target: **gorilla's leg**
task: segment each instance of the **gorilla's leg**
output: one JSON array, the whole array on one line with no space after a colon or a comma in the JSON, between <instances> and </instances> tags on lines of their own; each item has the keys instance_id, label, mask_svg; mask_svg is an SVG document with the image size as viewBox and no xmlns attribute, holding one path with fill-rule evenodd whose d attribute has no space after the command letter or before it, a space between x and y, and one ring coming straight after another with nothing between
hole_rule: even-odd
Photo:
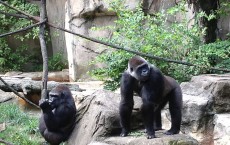
<instances>
[{"instance_id":1,"label":"gorilla's leg","mask_svg":"<svg viewBox=\"0 0 230 145\"><path fill-rule=\"evenodd\" d=\"M59 145L59 144L67 139L67 136L65 134L56 132L51 132L46 129L44 132L44 136L45 140L51 144L52 145Z\"/></svg>"},{"instance_id":2,"label":"gorilla's leg","mask_svg":"<svg viewBox=\"0 0 230 145\"><path fill-rule=\"evenodd\" d=\"M134 103L133 96L133 85L134 78L132 78L127 72L123 73L121 81L121 99L119 109L120 119L120 123L122 130L120 136L127 136L130 130L130 123L132 111Z\"/></svg>"},{"instance_id":3,"label":"gorilla's leg","mask_svg":"<svg viewBox=\"0 0 230 145\"><path fill-rule=\"evenodd\" d=\"M44 132L47 128L45 123L44 120L43 115L41 118L40 116L39 123L39 130L43 137L44 137Z\"/></svg>"},{"instance_id":4,"label":"gorilla's leg","mask_svg":"<svg viewBox=\"0 0 230 145\"><path fill-rule=\"evenodd\" d=\"M154 129L155 131L160 130L162 130L162 123L161 114L161 110L159 109L155 111L154 114Z\"/></svg>"},{"instance_id":5,"label":"gorilla's leg","mask_svg":"<svg viewBox=\"0 0 230 145\"><path fill-rule=\"evenodd\" d=\"M182 106L182 93L180 87L178 86L177 88L172 91L169 95L169 109L171 117L171 126L170 130L169 130L164 134L170 135L174 134L178 134L180 130L181 121L182 113L181 114Z\"/></svg>"},{"instance_id":6,"label":"gorilla's leg","mask_svg":"<svg viewBox=\"0 0 230 145\"><path fill-rule=\"evenodd\" d=\"M145 100L144 98L143 100L143 104L141 108L142 116L143 114L143 119L147 133L147 137L148 139L155 138L155 132L153 126L154 128L153 124L154 126L154 108L153 103L150 102Z\"/></svg>"},{"instance_id":7,"label":"gorilla's leg","mask_svg":"<svg viewBox=\"0 0 230 145\"><path fill-rule=\"evenodd\" d=\"M120 110L119 108L120 118L120 123L122 130L121 134L119 135L122 136L127 136L130 130L130 124L132 111L133 105L129 104L122 103L124 104L120 104Z\"/></svg>"}]
</instances>

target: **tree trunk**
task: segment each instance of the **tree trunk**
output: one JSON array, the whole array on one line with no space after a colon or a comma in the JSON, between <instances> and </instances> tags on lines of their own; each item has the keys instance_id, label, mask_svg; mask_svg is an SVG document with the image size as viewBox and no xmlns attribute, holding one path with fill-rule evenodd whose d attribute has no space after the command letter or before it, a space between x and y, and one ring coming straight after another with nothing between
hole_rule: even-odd
<instances>
[{"instance_id":1,"label":"tree trunk","mask_svg":"<svg viewBox=\"0 0 230 145\"><path fill-rule=\"evenodd\" d=\"M209 21L206 17L202 17L199 21L202 28L206 28L206 33L204 37L203 38L204 43L211 43L216 41L217 35L216 33L217 29L217 20L218 19L214 18L210 20ZM209 15L217 10L218 6L218 1L220 0L188 0L189 5L190 4L194 4L194 8L195 12L198 12L203 11L208 15Z\"/></svg>"},{"instance_id":2,"label":"tree trunk","mask_svg":"<svg viewBox=\"0 0 230 145\"><path fill-rule=\"evenodd\" d=\"M206 35L204 37L204 42L206 43L210 43L215 42L217 37L216 33L217 27L217 19L215 18L210 20L206 19L208 18L202 17L200 21L201 25L204 29L204 27L208 28L206 30ZM218 0L199 0L200 7L202 11L203 11L208 15L210 15L213 11L214 13L217 9L218 4Z\"/></svg>"},{"instance_id":3,"label":"tree trunk","mask_svg":"<svg viewBox=\"0 0 230 145\"><path fill-rule=\"evenodd\" d=\"M45 98L49 97L47 95L47 88L48 72L48 58L46 45L45 38L45 26L46 24L44 23L40 25L39 29L40 29L39 33L39 37L40 41L41 49L43 61L43 72L42 85L41 98L45 99ZM41 22L46 20L47 19L46 8L46 0L41 0L40 15L40 20Z\"/></svg>"}]
</instances>

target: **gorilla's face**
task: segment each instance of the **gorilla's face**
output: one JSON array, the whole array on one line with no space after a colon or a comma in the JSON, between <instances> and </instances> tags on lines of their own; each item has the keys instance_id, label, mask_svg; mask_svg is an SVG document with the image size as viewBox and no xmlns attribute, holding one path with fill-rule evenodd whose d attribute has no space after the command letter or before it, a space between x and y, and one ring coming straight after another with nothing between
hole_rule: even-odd
<instances>
[{"instance_id":1,"label":"gorilla's face","mask_svg":"<svg viewBox=\"0 0 230 145\"><path fill-rule=\"evenodd\" d=\"M138 56L135 56L129 60L128 65L128 73L133 77L139 81L145 81L149 79L150 71L150 66L148 62L143 58Z\"/></svg>"},{"instance_id":2,"label":"gorilla's face","mask_svg":"<svg viewBox=\"0 0 230 145\"><path fill-rule=\"evenodd\" d=\"M57 108L59 106L61 98L61 94L54 93L50 92L49 97L49 104L50 104L52 109Z\"/></svg>"},{"instance_id":3,"label":"gorilla's face","mask_svg":"<svg viewBox=\"0 0 230 145\"><path fill-rule=\"evenodd\" d=\"M129 70L131 75L139 81L144 81L148 80L150 73L150 69L148 65L149 64L144 63L143 64L138 66L139 67L134 68L136 67L132 67L128 68L131 70Z\"/></svg>"}]
</instances>

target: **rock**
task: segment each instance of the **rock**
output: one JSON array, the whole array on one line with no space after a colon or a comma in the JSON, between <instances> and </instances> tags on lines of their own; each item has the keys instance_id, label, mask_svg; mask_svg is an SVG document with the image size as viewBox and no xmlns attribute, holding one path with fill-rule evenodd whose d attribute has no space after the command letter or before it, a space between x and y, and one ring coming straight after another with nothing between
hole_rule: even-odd
<instances>
[{"instance_id":1,"label":"rock","mask_svg":"<svg viewBox=\"0 0 230 145\"><path fill-rule=\"evenodd\" d=\"M214 116L214 144L217 145L228 145L230 142L230 123L229 125L230 121L230 113L226 114L218 114Z\"/></svg>"},{"instance_id":2,"label":"rock","mask_svg":"<svg viewBox=\"0 0 230 145\"><path fill-rule=\"evenodd\" d=\"M29 79L34 80L41 81L42 79L43 72L21 72L11 71L13 72L8 72L4 75L5 77L20 78L31 78ZM51 72L48 73L48 81L64 82L68 82L69 80L69 74L68 69L64 69L63 71Z\"/></svg>"},{"instance_id":3,"label":"rock","mask_svg":"<svg viewBox=\"0 0 230 145\"><path fill-rule=\"evenodd\" d=\"M193 77L190 82L182 83L181 86L183 94L183 110L182 114L183 114L181 131L186 134L190 135L196 139L203 145L207 145L214 144L213 138L216 138L214 132L215 127L217 131L214 121L214 115L221 113L225 113L230 112L230 74L226 74L222 75L202 75Z\"/></svg>"},{"instance_id":4,"label":"rock","mask_svg":"<svg viewBox=\"0 0 230 145\"><path fill-rule=\"evenodd\" d=\"M141 119L140 108L142 102L140 97L134 97L135 105L133 112L132 127L134 127L132 133L127 137L119 137L120 128L119 123L118 109L120 97L119 93L114 93L101 90L89 96L82 102L79 108L78 121L75 129L69 141L70 145L77 143L80 145L84 145L88 144L93 145L121 145L162 144L190 144L213 145L229 145L229 132L230 128L229 124L230 114L229 106L230 102L229 98L230 94L229 90L230 74L225 74L223 75L206 75L194 76L190 82L186 82L181 84L183 95L183 106L181 130L182 134L170 136L163 135L162 131L157 131L156 134L158 138L147 140L142 130L144 127ZM163 128L167 130L170 126L170 116L168 112L168 106L162 112Z\"/></svg>"},{"instance_id":5,"label":"rock","mask_svg":"<svg viewBox=\"0 0 230 145\"><path fill-rule=\"evenodd\" d=\"M101 136L116 134L120 134L119 115L118 110L119 106L120 98L119 94L116 94L109 91L99 90L89 96L83 101L78 109L78 115L76 125L74 130L68 142L68 143L73 144L77 142L78 144L79 145L85 145L91 142L91 140ZM135 97L135 99L136 103L134 107L133 118L132 117L134 124L132 124L132 128L137 128L141 126L141 122L140 115L138 117L138 107L139 109L141 104L141 100L139 97Z\"/></svg>"},{"instance_id":6,"label":"rock","mask_svg":"<svg viewBox=\"0 0 230 145\"><path fill-rule=\"evenodd\" d=\"M117 14L114 12L109 10L109 1L103 0L79 0L75 1L71 1L72 6L71 13L72 13L74 18L85 18L95 16L97 17L102 16L114 16ZM124 3L127 9L134 10L136 7L141 1L142 0L125 0Z\"/></svg>"},{"instance_id":7,"label":"rock","mask_svg":"<svg viewBox=\"0 0 230 145\"><path fill-rule=\"evenodd\" d=\"M17 77L1 77L7 84L15 90L19 92L23 92L26 95L30 93L40 93L42 88L42 81L36 81L32 80L29 78L23 78L21 79ZM61 83L53 81L48 81L47 84L47 90L50 90L59 84L63 84L67 85L70 89L72 91L82 91L77 84L65 82ZM1 80L0 82L0 89L7 92L11 92L11 91Z\"/></svg>"},{"instance_id":8,"label":"rock","mask_svg":"<svg viewBox=\"0 0 230 145\"><path fill-rule=\"evenodd\" d=\"M174 144L181 144L196 145L199 143L190 137L180 134L171 136L163 135L163 132L157 132L157 139L147 140L145 134L143 130L143 125L141 117L140 109L142 102L141 97L134 97L134 101L135 103L132 115L132 120L131 125L133 132L141 132L141 136L137 137L134 133L127 137L119 137L120 131L121 131L119 123L119 113L118 111L120 99L120 95L109 91L101 90L96 91L96 92L89 96L83 101L78 109L78 115L75 128L71 136L68 141L68 144L73 145L77 144L80 145L88 145L86 144L95 145L136 145L147 144L151 145L155 143Z\"/></svg>"},{"instance_id":9,"label":"rock","mask_svg":"<svg viewBox=\"0 0 230 145\"><path fill-rule=\"evenodd\" d=\"M230 96L229 98L230 92L230 74L221 75L217 75L211 74L213 75L206 75L194 76L191 80L190 82L184 83L181 84L182 89L184 94L201 97L202 98L208 99L212 102L209 103L214 103L213 106L214 107L212 111L214 111L217 113L219 113L230 112Z\"/></svg>"},{"instance_id":10,"label":"rock","mask_svg":"<svg viewBox=\"0 0 230 145\"><path fill-rule=\"evenodd\" d=\"M108 145L110 144L99 142L95 142L97 141L93 142L92 142L87 145Z\"/></svg>"},{"instance_id":11,"label":"rock","mask_svg":"<svg viewBox=\"0 0 230 145\"><path fill-rule=\"evenodd\" d=\"M21 80L20 78L22 77L1 77L8 85L7 87L0 79L0 89L6 92L12 92L12 90L8 87L10 87L16 91L19 92L24 92L21 95L29 100L34 103L37 104L41 97L42 83L42 81L36 81L29 79L31 78L24 78L23 76ZM73 83L63 82L61 83L52 81L48 81L47 84L47 89L48 91L55 87L59 84L64 84L68 86L70 90L74 92L79 91L83 91L77 84Z\"/></svg>"},{"instance_id":12,"label":"rock","mask_svg":"<svg viewBox=\"0 0 230 145\"><path fill-rule=\"evenodd\" d=\"M114 137L109 137L101 141L102 145L105 143L109 145L199 145L198 141L197 141L191 137L188 136L183 134L171 135L164 135L162 131L157 131L156 134L157 138L152 139L148 139L144 136L136 137L137 136L119 137L120 136ZM94 145L93 143L92 145ZM99 145L101 144L97 144Z\"/></svg>"},{"instance_id":13,"label":"rock","mask_svg":"<svg viewBox=\"0 0 230 145\"><path fill-rule=\"evenodd\" d=\"M14 98L16 96L11 92L5 92L0 89L0 103L2 103L10 100Z\"/></svg>"}]
</instances>

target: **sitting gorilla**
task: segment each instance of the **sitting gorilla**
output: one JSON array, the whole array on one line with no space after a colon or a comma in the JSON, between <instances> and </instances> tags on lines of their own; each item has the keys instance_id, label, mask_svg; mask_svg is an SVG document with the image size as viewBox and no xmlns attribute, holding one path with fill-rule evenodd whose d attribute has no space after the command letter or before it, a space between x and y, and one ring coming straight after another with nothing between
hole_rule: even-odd
<instances>
[{"instance_id":1,"label":"sitting gorilla","mask_svg":"<svg viewBox=\"0 0 230 145\"><path fill-rule=\"evenodd\" d=\"M42 114L39 123L39 128L40 132L47 142L48 142L53 145L57 145L64 141L66 141L70 135L74 127L76 118L76 108L74 100L68 87L64 85L58 85L50 91L49 95L49 99L42 99L39 101L39 105L42 110Z\"/></svg>"}]
</instances>

